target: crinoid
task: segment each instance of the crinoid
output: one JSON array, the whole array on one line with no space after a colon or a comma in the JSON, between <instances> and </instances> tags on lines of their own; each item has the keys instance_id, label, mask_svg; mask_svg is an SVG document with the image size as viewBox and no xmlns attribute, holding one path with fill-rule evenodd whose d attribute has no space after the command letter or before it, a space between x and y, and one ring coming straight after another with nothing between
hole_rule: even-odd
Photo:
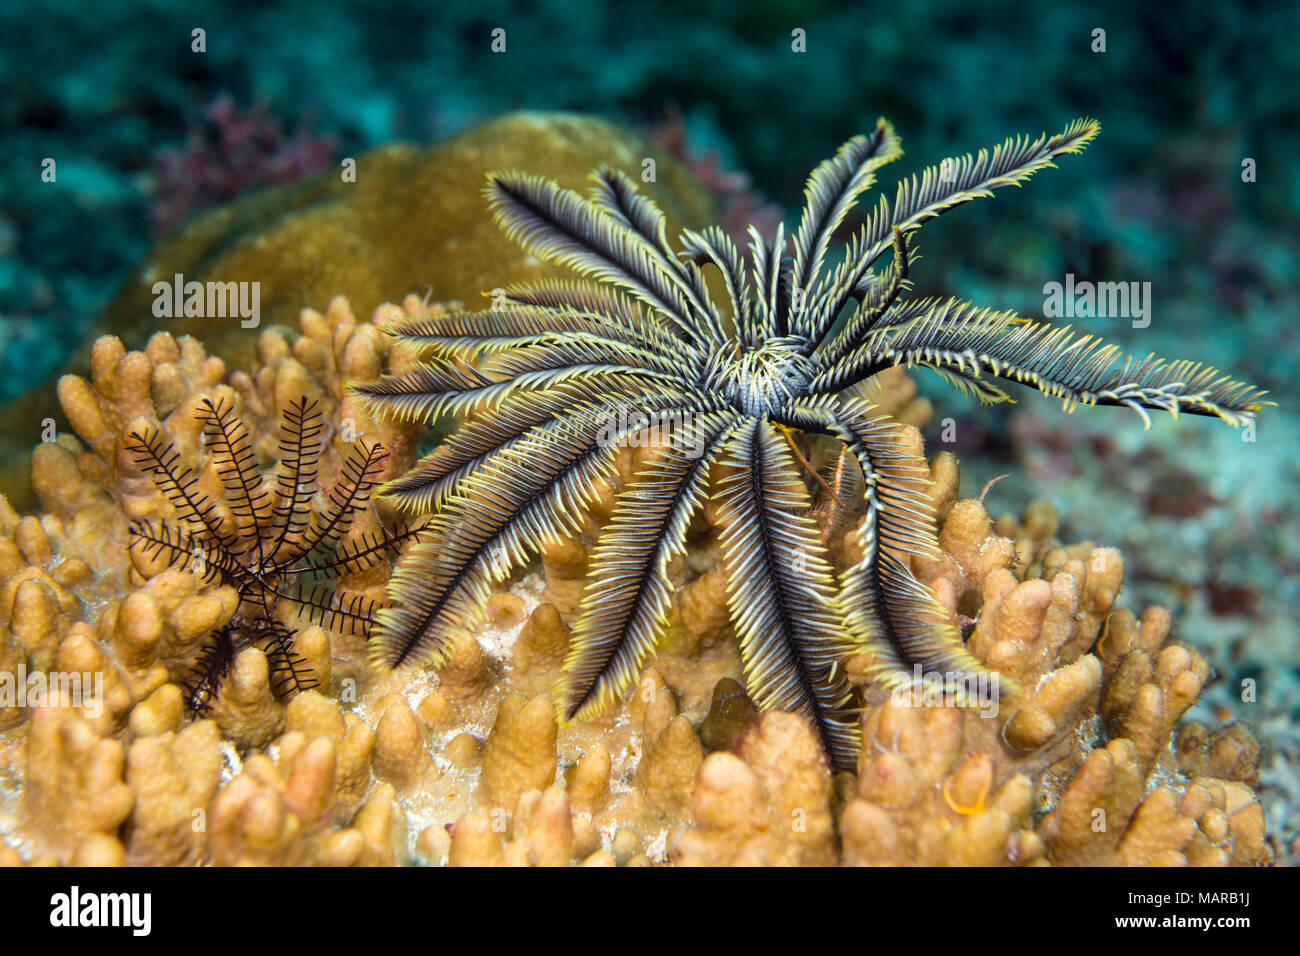
<instances>
[{"instance_id":1,"label":"crinoid","mask_svg":"<svg viewBox=\"0 0 1300 956\"><path fill-rule=\"evenodd\" d=\"M177 526L137 521L131 527L131 546L152 562L192 572L235 589L240 601L233 617L207 638L184 683L189 708L198 716L210 708L239 650L252 645L266 653L274 690L281 694L316 686L293 649L295 629L276 615L281 601L311 622L339 632L367 634L374 605L358 597L343 600L326 581L342 572L358 573L387 558L401 542L418 534L418 530L365 532L352 541L343 540L381 475L386 455L381 445L357 441L340 468L338 480L322 494L318 478L325 426L316 402L303 397L284 408L279 435L279 464L272 475L260 471L247 428L225 401L201 400L198 407L205 443L224 492L216 502L202 492L200 477L182 464L180 452L155 429L131 434L127 449L174 507Z\"/></svg>"},{"instance_id":2,"label":"crinoid","mask_svg":"<svg viewBox=\"0 0 1300 956\"><path fill-rule=\"evenodd\" d=\"M836 766L852 767L858 747L854 693L841 662L866 651L879 681L911 681L910 667L979 673L950 617L910 571L907 555L935 553L937 545L926 466L858 386L885 368L901 364L928 367L988 403L1009 399L993 377L1026 383L1064 402L1184 411L1241 424L1259 409L1262 393L1197 363L1125 359L1095 338L951 299L907 299L912 234L929 218L1000 187L1021 183L1061 154L1079 152L1099 130L1095 121L1078 120L1057 136L1011 139L989 152L948 161L900 183L892 202L883 196L835 263L826 258L832 235L884 164L900 155L894 130L882 119L870 135L855 137L812 172L789 260L782 227L769 239L750 228L749 263L719 227L682 233L680 252L669 245L663 213L615 169L596 170L589 198L522 171L491 173L484 192L499 224L528 252L588 277L512 287L491 310L408 320L389 331L431 353L413 371L356 388L373 409L409 420L466 414L464 427L381 493L404 510L436 509L428 535L400 559L389 589L396 606L379 612L371 646L388 665L441 660L449 641L471 634L490 588L549 537L575 533L575 518L613 468L615 445L653 420L673 422L658 452L620 492L594 552L560 687L566 718L591 717L622 696L655 646L670 608L669 564L684 548L689 522L711 494L718 505L729 605L750 693L761 707L795 711L815 721ZM808 434L836 440L856 463L866 517L865 556L837 576L814 519L818 490L797 452ZM717 268L726 299L716 301L705 282L705 266Z\"/></svg>"}]
</instances>

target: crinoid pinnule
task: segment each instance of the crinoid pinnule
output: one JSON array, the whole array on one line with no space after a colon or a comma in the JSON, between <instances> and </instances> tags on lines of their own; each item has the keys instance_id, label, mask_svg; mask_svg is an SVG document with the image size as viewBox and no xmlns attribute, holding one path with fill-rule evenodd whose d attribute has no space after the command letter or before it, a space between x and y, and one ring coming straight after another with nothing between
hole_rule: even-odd
<instances>
[{"instance_id":1,"label":"crinoid pinnule","mask_svg":"<svg viewBox=\"0 0 1300 956\"><path fill-rule=\"evenodd\" d=\"M852 768L858 747L855 694L841 665L848 656L866 653L886 686L908 682L912 666L980 674L954 620L910 571L909 555L934 555L937 547L926 464L856 385L895 365L927 367L987 403L1009 400L995 379L1025 383L1074 406L1091 403L1212 415L1239 426L1261 408L1264 393L1196 363L1125 359L1093 337L953 299L908 299L914 235L928 219L1001 187L1019 184L1060 156L1081 151L1099 130L1093 120L1078 120L1053 137L1021 138L924 170L881 198L835 262L828 259L832 236L883 166L901 154L893 128L882 119L869 135L854 137L812 172L789 256L782 226L769 238L751 228L747 258L719 227L681 233L679 250L668 243L664 214L623 173L606 167L594 172L588 198L526 172L489 173L485 194L498 223L530 254L572 269L584 278L511 287L495 309L412 319L388 330L429 353L412 372L355 388L374 410L409 420L464 415L464 426L381 493L403 510L435 510L427 536L404 553L390 584L395 607L379 611L372 643L377 659L389 665L442 660L449 641L472 636L490 588L549 538L576 533L574 517L614 467L613 446L651 420L682 423L620 493L596 547L563 672L564 716L588 718L622 697L663 633L670 605L669 564L685 550L688 524L710 495L718 498L729 605L750 693L762 707L795 710L816 722L835 765ZM835 440L856 469L865 515L862 559L837 575L815 518L840 489L810 473L798 446L813 434ZM726 297L717 302L705 281L704 268L717 269ZM717 488L708 485L715 462L729 475Z\"/></svg>"},{"instance_id":2,"label":"crinoid pinnule","mask_svg":"<svg viewBox=\"0 0 1300 956\"><path fill-rule=\"evenodd\" d=\"M335 631L365 635L370 627L375 604L357 597L343 598L327 582L342 572L358 574L391 556L404 541L418 536L419 529L367 531L347 541L348 532L381 476L386 456L382 447L357 440L332 486L322 489L318 477L325 425L317 403L302 397L284 408L280 427L278 464L270 475L260 470L247 428L226 400L201 399L198 410L210 462L219 477L223 493L217 502L201 491L199 476L182 462L182 455L155 429L132 433L126 449L173 506L176 525L136 521L131 528L131 547L149 562L195 573L206 581L234 588L240 601L232 618L209 636L183 681L189 706L195 715L208 712L239 650L252 645L266 653L273 690L283 694L316 686L294 649L295 625L301 618Z\"/></svg>"}]
</instances>

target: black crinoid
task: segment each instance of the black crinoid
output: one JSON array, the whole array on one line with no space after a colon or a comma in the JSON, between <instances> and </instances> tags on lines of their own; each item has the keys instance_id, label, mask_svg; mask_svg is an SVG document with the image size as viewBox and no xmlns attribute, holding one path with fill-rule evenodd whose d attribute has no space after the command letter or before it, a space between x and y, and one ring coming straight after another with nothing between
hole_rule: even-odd
<instances>
[{"instance_id":1,"label":"black crinoid","mask_svg":"<svg viewBox=\"0 0 1300 956\"><path fill-rule=\"evenodd\" d=\"M576 518L614 467L615 445L653 421L672 423L657 455L621 490L594 550L559 689L565 718L591 717L622 696L657 643L670 606L669 564L685 547L688 523L711 495L717 504L730 611L750 693L761 707L796 711L814 721L836 766L852 767L858 747L854 694L842 661L865 651L885 684L911 681L911 667L980 674L953 619L911 573L907 556L937 551L926 463L899 439L899 427L875 409L862 383L892 365L926 366L988 403L1009 399L991 379L1020 381L1074 405L1118 405L1211 415L1239 425L1260 407L1261 392L1192 363L1125 359L1094 338L954 299L906 299L912 235L926 220L997 188L1020 183L1062 154L1081 151L1099 125L1080 119L1057 136L1008 140L990 152L948 161L900 183L892 202L883 196L837 261L827 259L832 236L883 165L901 153L893 128L882 119L870 135L855 137L813 171L789 257L782 228L766 238L751 228L748 262L719 227L681 233L680 250L669 245L663 213L616 169L596 170L588 199L545 179L515 171L490 173L485 194L498 222L527 252L587 277L510 287L492 309L407 320L388 331L430 353L412 372L356 388L373 409L409 420L464 415L463 427L380 493L408 511L436 510L428 536L400 558L389 590L395 606L379 612L372 642L377 659L389 665L441 660L449 641L471 635L490 587L550 537L575 534ZM809 435L836 442L860 470L867 550L860 562L836 574L816 524L818 489L798 447ZM715 297L706 281L706 266L719 272Z\"/></svg>"},{"instance_id":2,"label":"black crinoid","mask_svg":"<svg viewBox=\"0 0 1300 956\"><path fill-rule=\"evenodd\" d=\"M386 457L382 446L357 440L340 467L337 481L326 490L317 481L326 427L317 403L304 397L286 406L281 417L277 467L265 475L259 466L247 428L225 400L202 399L196 406L210 462L220 479L222 492L217 501L202 492L200 477L182 463L182 456L157 428L131 434L127 447L139 467L148 472L175 510L177 525L136 522L131 527L131 547L152 562L198 574L206 581L234 587L240 602L232 618L206 639L184 682L188 705L196 716L209 711L238 651L253 645L266 653L273 690L282 694L317 686L293 648L296 629L283 619L308 621L336 631L366 635L375 605L357 596L344 599L328 583L340 573L359 573L388 558L401 543L419 532L409 530L366 532L347 540L349 529L381 476ZM277 614L282 602L298 614Z\"/></svg>"}]
</instances>

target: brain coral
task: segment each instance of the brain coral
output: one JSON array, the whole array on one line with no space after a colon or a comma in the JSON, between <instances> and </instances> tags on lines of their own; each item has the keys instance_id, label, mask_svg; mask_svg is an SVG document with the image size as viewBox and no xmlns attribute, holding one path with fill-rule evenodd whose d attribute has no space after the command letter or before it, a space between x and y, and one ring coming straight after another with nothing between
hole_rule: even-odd
<instances>
[{"instance_id":1,"label":"brain coral","mask_svg":"<svg viewBox=\"0 0 1300 956\"><path fill-rule=\"evenodd\" d=\"M373 421L346 396L344 381L372 381L413 361L376 327L400 312L419 316L427 307L412 299L360 321L344 300L299 314L296 334L266 330L248 367L230 369L194 339L158 334L138 353L104 337L92 350L90 378L65 377L58 396L76 432L36 448L31 479L42 511L24 516L0 502L0 671L103 673L103 700L86 704L54 692L36 706L0 708L0 862L94 864L561 865L736 864L1259 864L1271 858L1253 782L1259 749L1243 724L1212 729L1181 721L1212 673L1198 652L1172 639L1167 611L1117 608L1124 563L1115 549L1061 544L1051 507L1031 503L1019 518L990 519L980 499L960 498L957 461L943 452L930 461L943 556L914 564L914 572L964 625L972 654L1028 689L1023 698L990 714L868 687L871 660L854 660L849 679L868 688L856 771L833 774L809 723L787 712L759 713L741 689L739 659L724 607L715 512L707 508L690 531L690 550L673 570L677 585L668 639L627 704L599 719L559 726L550 700L588 558L615 491L611 486L584 518L584 532L548 547L539 562L503 584L489 601L487 625L437 672L372 672L359 638L308 626L296 642L320 688L278 697L257 649L241 652L211 719L187 721L179 682L196 643L233 613L233 595L186 572L134 563L126 546L132 518L168 519L168 504L125 451L131 430L159 427L210 484L196 409L203 398L225 398L244 417L264 464L274 455L278 413L302 394L318 400L334 430L322 477L344 456L344 424L393 450L394 473L412 460L420 437L403 426ZM878 403L901 421L919 426L930 410L900 369L884 374ZM859 532L852 514L841 517L832 553L840 564L853 560ZM637 467L638 449L623 450L621 481ZM383 585L370 579L342 583L359 591Z\"/></svg>"}]
</instances>

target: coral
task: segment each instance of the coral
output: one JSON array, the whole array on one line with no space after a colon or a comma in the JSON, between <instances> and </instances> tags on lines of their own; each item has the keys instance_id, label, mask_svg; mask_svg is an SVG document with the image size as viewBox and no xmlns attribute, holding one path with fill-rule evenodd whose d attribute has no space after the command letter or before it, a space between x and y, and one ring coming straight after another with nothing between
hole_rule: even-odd
<instances>
[{"instance_id":1,"label":"coral","mask_svg":"<svg viewBox=\"0 0 1300 956\"><path fill-rule=\"evenodd\" d=\"M591 117L553 113L516 113L502 116L434 145L388 144L356 156L355 177L344 178L339 168L296 184L257 192L197 216L163 240L132 272L96 323L97 333L113 335L132 347L160 328L153 312L155 283L181 274L187 282L258 282L260 328L296 328L302 304L326 302L344 295L362 316L406 290L432 289L441 301L479 301L484 291L504 287L524 277L561 276L563 271L530 260L486 220L480 191L485 171L524 164L570 185L579 185L593 166L604 161L639 170L643 158L656 159L655 180L644 186L665 208L674 226L702 226L715 218L712 200L673 157L626 129ZM33 507L26 459L46 417L61 419L48 386L40 386L0 407L0 461L11 463L0 472L0 489L18 509ZM243 370L271 359L262 352L262 339L227 317L191 316L166 319L165 329L178 339L187 334L203 338L209 354Z\"/></svg>"},{"instance_id":2,"label":"coral","mask_svg":"<svg viewBox=\"0 0 1300 956\"><path fill-rule=\"evenodd\" d=\"M26 807L28 819L44 840L46 851L72 850L90 837L112 837L133 808L133 792L123 780L125 750L121 742L69 706L53 703L35 708L26 740Z\"/></svg>"},{"instance_id":3,"label":"coral","mask_svg":"<svg viewBox=\"0 0 1300 956\"><path fill-rule=\"evenodd\" d=\"M641 757L637 767L636 782L648 809L663 814L679 812L689 805L697 772L704 758L703 749L690 719L676 711L671 690L658 672L652 668L646 671L642 677L639 692L641 700L645 703L641 723Z\"/></svg>"},{"instance_id":4,"label":"coral","mask_svg":"<svg viewBox=\"0 0 1300 956\"><path fill-rule=\"evenodd\" d=\"M281 333L265 333L262 344L268 359L254 378L238 372L221 384L224 368L192 340L156 335L145 352L125 352L114 339L96 344L91 382L71 376L60 383L64 405L85 445L69 434L36 449L33 483L48 510L40 519L5 512L5 636L0 643L11 655L19 644L31 667L104 672L106 719L120 724L129 710L136 730L167 730L177 722L162 686L186 679L205 640L234 616L240 599L233 588L173 568L145 567L146 581L130 558L128 529L133 520L169 520L175 511L133 459L130 434L146 430L166 432L208 488L220 487L217 472L201 466L197 450L202 431L200 409L215 396L220 403L238 401L267 420L280 394L306 389L336 415L351 408L341 394L340 373L377 374L383 342L336 303L332 319L306 312L294 351L335 381L333 395L291 353ZM346 582L358 599L382 589L383 581L364 574ZM351 423L400 443L410 435L358 416ZM244 693L257 680L255 659L240 662ZM263 427L254 432L258 454L272 447ZM342 445L332 450L327 469L331 475L347 449ZM239 708L226 701L220 714L230 727ZM148 699L147 707L131 712L132 705ZM112 649L107 662L99 648Z\"/></svg>"},{"instance_id":5,"label":"coral","mask_svg":"<svg viewBox=\"0 0 1300 956\"><path fill-rule=\"evenodd\" d=\"M912 572L963 627L969 651L989 670L1028 689L1014 702L990 696L956 707L943 695L917 700L876 684L869 653L846 663L846 678L862 691L864 748L852 768L836 773L805 716L758 709L745 692L735 633L725 612L719 508L704 507L687 532L688 549L669 572L674 584L664 645L638 677L631 698L601 718L559 723L548 698L573 638L573 585L585 577L600 530L649 450L619 448L614 475L579 518L580 531L493 588L484 623L439 672L371 670L361 638L322 626L302 627L293 643L319 687L278 697L263 653L245 647L207 719L189 720L180 683L202 640L236 613L237 591L172 566L144 576L126 550L132 520L174 521L170 504L126 451L141 422L164 432L217 497L222 485L197 451L202 399L235 403L263 466L275 459L280 410L303 394L314 397L336 433L345 417L407 466L416 454L414 430L370 420L342 391L346 375L368 380L415 361L373 323L441 314L413 298L360 323L343 301L301 316L298 338L263 332L261 363L228 372L192 340L157 336L141 354L100 343L97 381L69 380L62 390L82 437L64 436L37 455L44 514L21 516L0 501L0 668L102 674L100 697L75 701L67 687L34 708L0 708L0 769L20 786L0 792L0 863L107 865L511 865L1138 864L1249 865L1268 861L1262 810L1254 794L1259 748L1244 724L1214 729L1181 719L1210 676L1198 653L1170 639L1170 615L1156 607L1136 616L1116 605L1124 564L1115 549L1060 543L1057 513L1037 502L1017 517L990 518L979 499L960 499L961 471L948 453L929 460L930 505L939 516L937 557L911 559ZM836 530L826 549L838 571L859 559L866 527L859 503L824 519ZM906 375L885 374L874 399L918 425L929 411ZM339 584L347 594L380 595L388 563ZM321 473L330 481L349 450L334 434ZM920 456L920 435L909 425L902 434Z\"/></svg>"},{"instance_id":6,"label":"coral","mask_svg":"<svg viewBox=\"0 0 1300 956\"><path fill-rule=\"evenodd\" d=\"M553 781L557 766L555 717L549 702L545 697L536 697L527 702L521 695L511 695L502 699L493 727L484 745L480 783L488 806L499 808L512 808L525 791L543 789Z\"/></svg>"},{"instance_id":7,"label":"coral","mask_svg":"<svg viewBox=\"0 0 1300 956\"><path fill-rule=\"evenodd\" d=\"M810 723L790 713L773 712L763 716L738 742L735 753L720 751L710 755L700 768L693 797L694 827L674 834L669 843L673 861L685 865L825 865L837 861L831 804L832 786L830 767Z\"/></svg>"},{"instance_id":8,"label":"coral","mask_svg":"<svg viewBox=\"0 0 1300 956\"><path fill-rule=\"evenodd\" d=\"M101 679L94 693L67 694L29 708L4 707L5 727L32 721L18 741L26 768L23 806L35 858L70 859L92 845L100 855L114 839L122 860L133 863L191 863L212 857L204 826L227 753L267 747L301 725L289 688L273 688L266 656L252 646L239 652L211 708L214 721L184 724L186 695L181 688L205 642L235 616L240 600L236 587L126 547L133 522L149 520L162 527L176 518L176 508L132 455L133 435L166 435L179 468L193 473L180 483L210 495L214 503L200 508L242 525L222 476L221 453L202 454L204 427L215 409L243 410L238 452L246 470L281 451L275 426L281 414L311 396L329 427L318 461L321 481L333 483L360 435L375 436L409 462L416 439L412 430L377 424L343 394L344 378L369 377L404 361L372 323L358 321L344 301L335 300L325 315L306 309L293 339L276 330L262 333L258 367L229 373L193 339L157 334L143 352L126 352L116 340L102 339L95 345L90 381L69 375L59 386L66 413L79 431L36 449L33 484L47 512L23 518L0 500L3 618L0 630L0 661L10 673L22 667L47 678L66 673ZM370 732L358 734L356 715L339 716L335 743L345 758L342 792L355 804L369 787ZM291 650L309 679L327 687L336 675L331 665L331 642L346 644L347 634L307 626L291 638ZM389 565L347 561L337 585L351 602L368 602L382 592ZM383 522L362 498L345 503L358 520L341 547L354 553ZM308 482L303 501L315 504L324 493ZM347 803L331 790L330 806Z\"/></svg>"},{"instance_id":9,"label":"coral","mask_svg":"<svg viewBox=\"0 0 1300 956\"><path fill-rule=\"evenodd\" d=\"M220 735L216 724L206 720L189 724L177 732L162 732L143 735L132 742L127 754L126 782L135 795L132 811L124 829L127 861L133 865L187 865L199 862L203 857L204 810L210 803L218 788L223 760Z\"/></svg>"},{"instance_id":10,"label":"coral","mask_svg":"<svg viewBox=\"0 0 1300 956\"><path fill-rule=\"evenodd\" d=\"M400 810L395 807L391 786L381 783L372 788L365 803L351 816L350 826L334 827L331 818L335 815L337 755L335 742L326 735L309 741L299 733L282 739L276 760L260 753L249 758L240 774L220 789L212 805L210 843L213 862L218 865L286 865L363 866L391 865L404 856L404 824Z\"/></svg>"},{"instance_id":11,"label":"coral","mask_svg":"<svg viewBox=\"0 0 1300 956\"><path fill-rule=\"evenodd\" d=\"M266 191L206 213L166 240L142 263L105 311L104 326L123 338L139 329L141 317L151 315L154 281L180 272L188 280L261 281L261 316L263 324L290 324L302 304L342 295L366 315L399 290L432 288L441 300L478 300L484 291L506 286L525 274L560 276L558 269L524 265L524 256L485 221L480 193L484 172L522 163L575 186L599 161L639 168L644 157L657 159L656 179L645 186L668 210L675 225L701 225L713 219L713 207L684 167L636 134L598 119L568 114L521 113L502 116L430 147L399 143L378 147L356 157L355 181L345 181L336 170L290 187ZM171 319L168 327L179 333L202 334L212 352L242 367L251 359L249 336L234 323L214 326L211 318Z\"/></svg>"},{"instance_id":12,"label":"coral","mask_svg":"<svg viewBox=\"0 0 1300 956\"><path fill-rule=\"evenodd\" d=\"M985 707L961 706L941 690L928 694L924 682L888 693L869 687L857 773L833 776L815 748L800 747L799 734L810 737L806 723L778 730L790 715L767 714L726 751L708 757L696 782L694 826L675 833L669 847L676 863L788 863L807 852L825 814L834 813L843 862L858 865L1250 865L1268 861L1262 809L1250 790L1259 753L1251 732L1239 722L1210 735L1200 723L1178 724L1211 675L1199 653L1170 639L1168 612L1152 607L1139 619L1115 605L1124 569L1118 551L1089 545L1065 547L1053 537L1058 520L1047 504L1035 503L1017 520L1005 515L994 525L978 499L955 500L959 475L953 456L941 452L931 462L944 556L939 561L918 561L917 574L949 609L973 619L967 647L996 674L1016 679L1032 691L1009 705L993 689L982 698ZM868 684L869 660L850 664L854 682Z\"/></svg>"}]
</instances>

